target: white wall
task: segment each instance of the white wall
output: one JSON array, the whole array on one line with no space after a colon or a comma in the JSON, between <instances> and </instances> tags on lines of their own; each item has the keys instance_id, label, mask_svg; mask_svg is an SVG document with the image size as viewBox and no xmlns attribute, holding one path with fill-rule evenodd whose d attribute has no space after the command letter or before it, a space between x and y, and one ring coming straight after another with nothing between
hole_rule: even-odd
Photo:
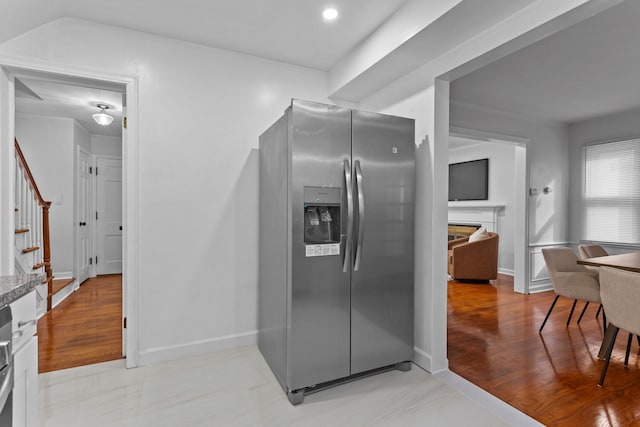
<instances>
[{"instance_id":1,"label":"white wall","mask_svg":"<svg viewBox=\"0 0 640 427\"><path fill-rule=\"evenodd\" d=\"M16 118L16 136L42 196L46 200L52 202L49 212L49 220L51 231L51 267L57 276L70 274L73 269L73 178L74 120L56 117L49 117L17 113Z\"/></svg>"},{"instance_id":2,"label":"white wall","mask_svg":"<svg viewBox=\"0 0 640 427\"><path fill-rule=\"evenodd\" d=\"M138 142L139 219L138 244L139 350L141 364L182 354L255 342L257 323L257 290L258 136L281 115L292 97L326 102L327 84L326 73L156 36L72 19L61 19L44 25L0 46L0 55L63 65L77 69L137 77L139 102ZM94 48L96 44L104 45L98 52Z\"/></svg>"},{"instance_id":3,"label":"white wall","mask_svg":"<svg viewBox=\"0 0 640 427\"><path fill-rule=\"evenodd\" d=\"M610 115L572 124L569 126L570 142L570 184L571 188L569 213L571 218L569 232L570 241L575 244L579 244L584 238L582 226L582 206L581 199L584 182L584 146L596 143L627 139L640 138L640 108L628 111L620 112ZM608 251L614 253L625 250L609 246Z\"/></svg>"},{"instance_id":4,"label":"white wall","mask_svg":"<svg viewBox=\"0 0 640 427\"><path fill-rule=\"evenodd\" d=\"M76 147L80 147L84 150L90 153L92 149L92 145L91 143L92 137L85 127L78 122L74 120L73 136L74 138L74 154L76 150Z\"/></svg>"},{"instance_id":5,"label":"white wall","mask_svg":"<svg viewBox=\"0 0 640 427\"><path fill-rule=\"evenodd\" d=\"M497 232L499 236L499 260L498 267L501 272L513 274L514 266L514 235L515 219L514 215L515 205L515 145L506 143L482 142L472 145L449 150L449 163L454 163L480 159L489 158L489 197L486 203L505 206L498 214Z\"/></svg>"},{"instance_id":6,"label":"white wall","mask_svg":"<svg viewBox=\"0 0 640 427\"><path fill-rule=\"evenodd\" d=\"M94 154L102 154L107 155L122 156L122 137L116 137L100 135L91 135L91 148L90 152Z\"/></svg>"}]
</instances>

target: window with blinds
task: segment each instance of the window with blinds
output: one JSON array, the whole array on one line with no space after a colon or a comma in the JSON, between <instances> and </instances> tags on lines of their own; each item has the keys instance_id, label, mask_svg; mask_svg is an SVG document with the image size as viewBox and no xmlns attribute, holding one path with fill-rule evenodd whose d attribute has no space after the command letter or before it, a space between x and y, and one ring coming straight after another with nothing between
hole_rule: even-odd
<instances>
[{"instance_id":1,"label":"window with blinds","mask_svg":"<svg viewBox=\"0 0 640 427\"><path fill-rule=\"evenodd\" d=\"M610 242L635 244L640 243L640 139L634 139L593 145L585 147L584 228L585 239L593 241Z\"/></svg>"}]
</instances>

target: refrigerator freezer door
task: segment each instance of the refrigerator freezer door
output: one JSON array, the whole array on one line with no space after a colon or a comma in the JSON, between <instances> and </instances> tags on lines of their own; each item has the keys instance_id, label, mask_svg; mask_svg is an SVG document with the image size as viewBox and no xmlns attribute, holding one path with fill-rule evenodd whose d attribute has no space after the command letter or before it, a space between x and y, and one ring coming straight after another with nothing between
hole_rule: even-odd
<instances>
[{"instance_id":1,"label":"refrigerator freezer door","mask_svg":"<svg viewBox=\"0 0 640 427\"><path fill-rule=\"evenodd\" d=\"M415 165L414 120L353 110L352 148L354 169L354 193L357 235L352 240L358 244L354 250L359 267L352 272L351 297L351 374L357 373L413 359L413 310Z\"/></svg>"},{"instance_id":2,"label":"refrigerator freezer door","mask_svg":"<svg viewBox=\"0 0 640 427\"><path fill-rule=\"evenodd\" d=\"M345 108L294 100L292 104L290 132L291 168L290 190L291 228L291 281L287 325L287 386L291 391L348 376L350 371L350 296L349 292L350 268L343 272L343 259L346 228L348 224L344 164L350 157L351 119L350 110ZM305 214L314 200L328 205L335 204L335 191L338 195L341 228L338 244L305 244ZM317 208L317 223L322 224L323 209ZM315 216L307 214L309 224L316 222ZM332 216L336 216L336 209L331 207ZM327 194L321 194L324 187ZM324 218L329 219L325 211Z\"/></svg>"}]
</instances>

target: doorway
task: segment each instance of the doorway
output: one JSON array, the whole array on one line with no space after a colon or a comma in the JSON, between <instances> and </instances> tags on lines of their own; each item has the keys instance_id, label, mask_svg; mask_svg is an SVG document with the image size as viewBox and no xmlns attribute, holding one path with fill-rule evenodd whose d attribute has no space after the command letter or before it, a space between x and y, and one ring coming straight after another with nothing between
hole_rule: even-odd
<instances>
[{"instance_id":1,"label":"doorway","mask_svg":"<svg viewBox=\"0 0 640 427\"><path fill-rule=\"evenodd\" d=\"M122 283L121 288L122 326L127 316L130 320L126 329L122 327L123 334L122 351L128 348L136 348L138 346L126 344L137 342L137 331L136 316L130 315L136 312L137 300L127 296L136 295L135 285L137 274L137 265L134 261L137 257L137 245L132 244L137 228L137 176L130 172L137 169L137 117L137 82L135 78L125 79L120 76L88 75L82 70L64 69L41 71L36 69L21 67L16 64L2 64L0 68L1 77L0 82L3 86L1 93L3 98L1 106L11 106L11 108L0 108L0 119L5 123L9 123L8 132L4 132L0 137L3 151L11 151L15 129L13 111L20 111L16 106L16 98L20 96L14 92L16 78L30 79L69 86L76 89L92 89L98 91L117 91L122 98L122 94L128 94L128 128L135 130L129 133L125 127L119 142L122 153L122 187L120 201L123 229L121 236L121 253ZM13 200L12 183L3 186L3 202ZM137 366L137 354L129 352L126 356L126 367L133 367ZM125 223L130 233L126 232ZM79 187L74 185L74 191ZM80 222L74 220L74 225ZM80 271L74 267L74 272Z\"/></svg>"},{"instance_id":2,"label":"doorway","mask_svg":"<svg viewBox=\"0 0 640 427\"><path fill-rule=\"evenodd\" d=\"M456 202L463 211L468 211L476 206L477 215L481 209L493 210L493 230L499 234L500 240L498 271L513 276L514 291L520 293L529 293L526 269L527 261L527 233L521 232L527 229L528 218L527 199L526 195L528 178L527 153L527 139L453 127L449 139L449 163L485 158L489 158L488 197L487 201ZM450 202L449 217L456 215Z\"/></svg>"},{"instance_id":3,"label":"doorway","mask_svg":"<svg viewBox=\"0 0 640 427\"><path fill-rule=\"evenodd\" d=\"M122 258L123 254L122 245L122 162L121 157L100 155L95 155L96 183L96 228L95 251L96 257L95 272L97 276L117 274L122 274Z\"/></svg>"}]
</instances>

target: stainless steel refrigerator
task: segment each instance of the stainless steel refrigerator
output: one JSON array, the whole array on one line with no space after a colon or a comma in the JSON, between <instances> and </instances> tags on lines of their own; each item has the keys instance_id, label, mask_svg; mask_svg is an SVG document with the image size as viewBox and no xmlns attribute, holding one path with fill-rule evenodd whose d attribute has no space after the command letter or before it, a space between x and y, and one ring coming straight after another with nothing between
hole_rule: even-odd
<instances>
[{"instance_id":1,"label":"stainless steel refrigerator","mask_svg":"<svg viewBox=\"0 0 640 427\"><path fill-rule=\"evenodd\" d=\"M293 99L285 114L260 136L259 287L258 295L259 348L293 404L301 403L305 394L385 368L410 369L413 355L414 209L415 185L414 120Z\"/></svg>"}]
</instances>

